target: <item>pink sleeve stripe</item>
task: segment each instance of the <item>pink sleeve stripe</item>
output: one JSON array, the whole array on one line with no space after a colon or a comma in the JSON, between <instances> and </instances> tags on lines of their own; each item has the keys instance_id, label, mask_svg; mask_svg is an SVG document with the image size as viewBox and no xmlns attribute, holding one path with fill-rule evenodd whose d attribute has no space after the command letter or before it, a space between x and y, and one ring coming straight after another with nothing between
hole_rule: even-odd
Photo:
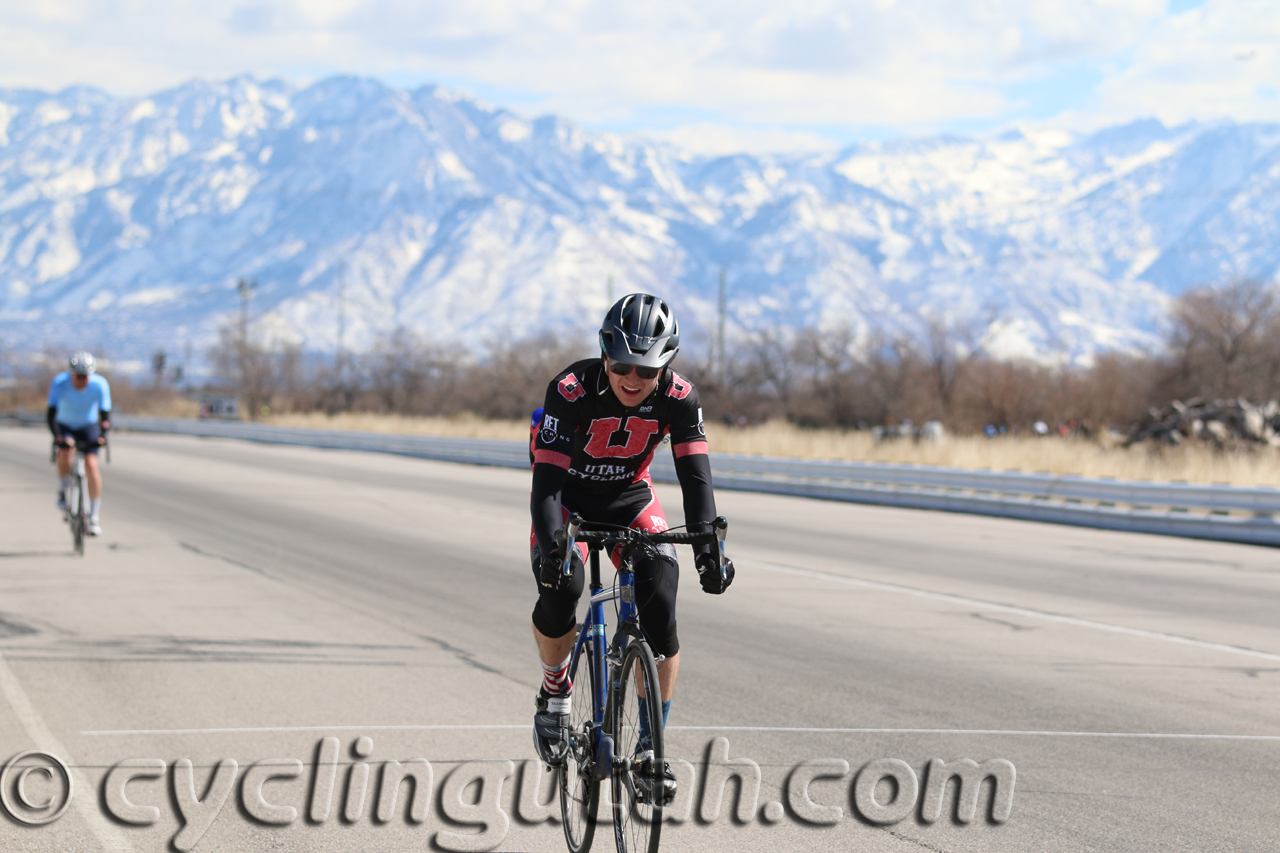
<instances>
[{"instance_id":1,"label":"pink sleeve stripe","mask_svg":"<svg viewBox=\"0 0 1280 853\"><path fill-rule=\"evenodd\" d=\"M705 441L692 441L673 446L673 451L676 458L680 458L689 455L704 454L708 454L708 443Z\"/></svg>"},{"instance_id":2,"label":"pink sleeve stripe","mask_svg":"<svg viewBox=\"0 0 1280 853\"><path fill-rule=\"evenodd\" d=\"M546 450L534 450L534 464L542 463L551 464L566 469L570 468L571 460L570 456L552 451Z\"/></svg>"}]
</instances>

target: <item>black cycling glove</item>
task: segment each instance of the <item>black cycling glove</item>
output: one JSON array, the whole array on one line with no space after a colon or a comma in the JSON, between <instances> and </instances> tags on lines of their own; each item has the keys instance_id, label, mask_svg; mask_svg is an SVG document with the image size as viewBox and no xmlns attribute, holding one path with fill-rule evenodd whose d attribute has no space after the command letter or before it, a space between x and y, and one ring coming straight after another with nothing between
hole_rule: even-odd
<instances>
[{"instance_id":1,"label":"black cycling glove","mask_svg":"<svg viewBox=\"0 0 1280 853\"><path fill-rule=\"evenodd\" d=\"M563 573L564 557L560 550L556 549L541 558L539 569L539 585L544 589L551 591L562 589L569 584L571 577Z\"/></svg>"},{"instance_id":2,"label":"black cycling glove","mask_svg":"<svg viewBox=\"0 0 1280 853\"><path fill-rule=\"evenodd\" d=\"M722 578L718 561L714 553L709 552L696 554L695 563L702 589L709 594L721 594L732 584L735 573L731 559L725 558L725 573Z\"/></svg>"}]
</instances>

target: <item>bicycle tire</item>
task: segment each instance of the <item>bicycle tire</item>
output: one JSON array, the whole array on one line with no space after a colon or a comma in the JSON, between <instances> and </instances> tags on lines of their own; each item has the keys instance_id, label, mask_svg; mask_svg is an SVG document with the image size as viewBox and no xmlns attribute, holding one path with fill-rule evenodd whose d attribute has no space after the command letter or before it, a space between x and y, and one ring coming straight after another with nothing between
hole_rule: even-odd
<instances>
[{"instance_id":1,"label":"bicycle tire","mask_svg":"<svg viewBox=\"0 0 1280 853\"><path fill-rule=\"evenodd\" d=\"M610 730L614 738L615 761L611 778L615 842L619 853L657 853L662 823L662 797L665 750L663 740L660 688L654 657L646 641L637 637L629 642L623 656L618 679L612 684L615 694L611 703ZM640 792L636 784L641 781L638 757L644 745L639 742L641 713L647 716L653 754L650 773L643 781L656 796L647 799ZM641 688L647 701L639 701Z\"/></svg>"},{"instance_id":2,"label":"bicycle tire","mask_svg":"<svg viewBox=\"0 0 1280 853\"><path fill-rule=\"evenodd\" d=\"M84 556L84 542L86 530L85 511L85 490L83 478L77 474L74 478L72 489L75 505L71 514L71 525L74 551L77 555Z\"/></svg>"},{"instance_id":3,"label":"bicycle tire","mask_svg":"<svg viewBox=\"0 0 1280 853\"><path fill-rule=\"evenodd\" d=\"M593 701L596 671L592 644L588 638L570 673L575 695L571 704L569 746L565 759L558 774L562 824L567 845L571 853L586 853L590 850L597 822L600 782L595 773L596 746L595 742Z\"/></svg>"}]
</instances>

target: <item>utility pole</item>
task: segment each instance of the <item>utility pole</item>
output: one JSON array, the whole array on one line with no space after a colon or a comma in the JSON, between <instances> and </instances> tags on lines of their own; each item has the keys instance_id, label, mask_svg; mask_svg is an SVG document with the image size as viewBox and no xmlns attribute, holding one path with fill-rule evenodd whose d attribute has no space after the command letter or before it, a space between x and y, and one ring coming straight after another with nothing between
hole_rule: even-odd
<instances>
[{"instance_id":1,"label":"utility pole","mask_svg":"<svg viewBox=\"0 0 1280 853\"><path fill-rule=\"evenodd\" d=\"M164 383L165 368L167 363L167 358L165 349L161 348L154 351L152 363L155 390L160 390Z\"/></svg>"},{"instance_id":2,"label":"utility pole","mask_svg":"<svg viewBox=\"0 0 1280 853\"><path fill-rule=\"evenodd\" d=\"M242 346L248 346L248 311L249 299L257 288L257 282L250 279L242 278L237 281L237 288L241 301L240 337Z\"/></svg>"},{"instance_id":3,"label":"utility pole","mask_svg":"<svg viewBox=\"0 0 1280 853\"><path fill-rule=\"evenodd\" d=\"M239 394L241 398L247 397L250 383L250 357L248 335L249 300L258 285L255 280L240 278L237 283L237 288L241 301L240 336L238 357L240 374L239 381ZM256 413L252 413L252 417L256 417Z\"/></svg>"},{"instance_id":4,"label":"utility pole","mask_svg":"<svg viewBox=\"0 0 1280 853\"><path fill-rule=\"evenodd\" d=\"M336 371L339 384L342 380L344 368L345 355L344 350L345 324L345 296L346 274L346 262L342 261L339 268L339 280L337 310L337 334Z\"/></svg>"},{"instance_id":5,"label":"utility pole","mask_svg":"<svg viewBox=\"0 0 1280 853\"><path fill-rule=\"evenodd\" d=\"M607 297L609 308L614 304L614 279L612 275L609 275L607 279Z\"/></svg>"},{"instance_id":6,"label":"utility pole","mask_svg":"<svg viewBox=\"0 0 1280 853\"><path fill-rule=\"evenodd\" d=\"M718 351L717 367L722 385L727 383L727 368L725 346L725 324L727 304L727 295L726 272L722 266L719 277L718 322L717 347Z\"/></svg>"}]
</instances>

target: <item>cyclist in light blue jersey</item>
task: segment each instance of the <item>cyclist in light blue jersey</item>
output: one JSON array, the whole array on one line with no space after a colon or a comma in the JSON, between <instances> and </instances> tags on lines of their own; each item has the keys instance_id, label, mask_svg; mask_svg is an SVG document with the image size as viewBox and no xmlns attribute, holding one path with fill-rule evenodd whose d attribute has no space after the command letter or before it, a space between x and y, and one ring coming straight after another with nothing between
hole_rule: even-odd
<instances>
[{"instance_id":1,"label":"cyclist in light blue jersey","mask_svg":"<svg viewBox=\"0 0 1280 853\"><path fill-rule=\"evenodd\" d=\"M85 532L92 536L100 535L99 511L101 496L101 474L97 455L110 427L109 417L112 405L109 385L106 379L95 373L95 360L89 352L79 351L70 358L69 370L58 374L51 383L48 399L47 422L58 446L57 471L61 481L58 496L58 509L66 509L65 497L75 449L85 454L85 471L90 499L90 519Z\"/></svg>"}]
</instances>

